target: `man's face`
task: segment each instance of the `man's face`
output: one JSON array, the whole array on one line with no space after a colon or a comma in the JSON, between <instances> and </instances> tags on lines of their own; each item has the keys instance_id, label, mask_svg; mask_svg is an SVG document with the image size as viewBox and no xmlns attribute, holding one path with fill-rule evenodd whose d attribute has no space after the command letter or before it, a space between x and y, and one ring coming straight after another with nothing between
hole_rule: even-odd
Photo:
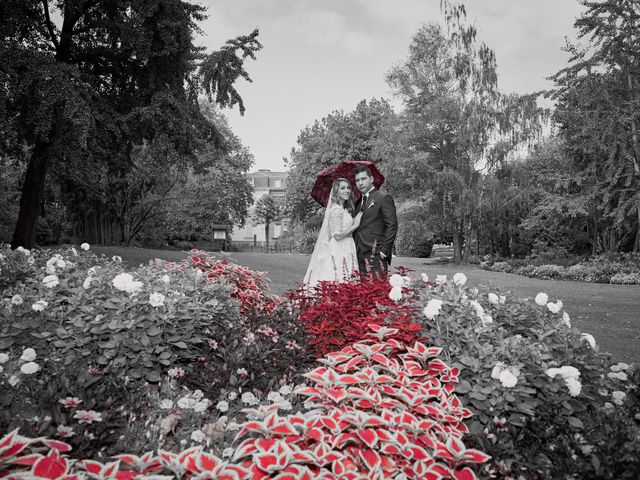
<instances>
[{"instance_id":1,"label":"man's face","mask_svg":"<svg viewBox=\"0 0 640 480\"><path fill-rule=\"evenodd\" d=\"M355 179L356 185L359 191L364 194L368 192L371 188L373 183L373 177L371 177L365 172L360 172L356 174Z\"/></svg>"}]
</instances>

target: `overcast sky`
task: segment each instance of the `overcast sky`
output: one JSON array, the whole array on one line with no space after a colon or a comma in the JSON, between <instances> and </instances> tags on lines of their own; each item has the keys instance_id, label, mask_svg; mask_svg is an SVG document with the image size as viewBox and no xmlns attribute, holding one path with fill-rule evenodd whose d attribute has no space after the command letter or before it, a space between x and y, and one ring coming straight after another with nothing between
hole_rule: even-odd
<instances>
[{"instance_id":1,"label":"overcast sky","mask_svg":"<svg viewBox=\"0 0 640 480\"><path fill-rule=\"evenodd\" d=\"M209 18L201 24L204 34L197 43L216 50L227 40L241 34L248 34L257 26L260 30L259 40L265 47L257 54L257 61L248 61L245 65L254 83L239 80L236 86L246 106L245 116L240 116L236 110L224 110L233 129L255 156L255 169L285 170L283 157L288 156L302 128L336 110L350 111L363 99L393 96L384 79L387 71L406 57L410 40L421 24L442 21L438 0L199 0L208 10ZM478 27L478 38L496 51L500 89L505 92L527 93L552 86L545 78L566 65L568 54L562 50L566 37L575 38L573 24L582 9L577 0L466 0L467 16Z\"/></svg>"}]
</instances>

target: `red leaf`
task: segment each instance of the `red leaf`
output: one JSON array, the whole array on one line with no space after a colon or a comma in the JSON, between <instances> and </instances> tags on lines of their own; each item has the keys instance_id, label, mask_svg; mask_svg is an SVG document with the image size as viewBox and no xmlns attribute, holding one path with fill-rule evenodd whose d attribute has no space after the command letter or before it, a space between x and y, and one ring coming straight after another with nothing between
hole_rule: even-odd
<instances>
[{"instance_id":1,"label":"red leaf","mask_svg":"<svg viewBox=\"0 0 640 480\"><path fill-rule=\"evenodd\" d=\"M456 480L476 480L476 476L474 472L470 469L467 467L462 468L462 469L454 471L453 473Z\"/></svg>"},{"instance_id":2,"label":"red leaf","mask_svg":"<svg viewBox=\"0 0 640 480\"><path fill-rule=\"evenodd\" d=\"M57 440L42 438L41 442L53 449L55 449L62 453L68 452L72 450L71 444Z\"/></svg>"},{"instance_id":3,"label":"red leaf","mask_svg":"<svg viewBox=\"0 0 640 480\"><path fill-rule=\"evenodd\" d=\"M357 429L356 432L357 436L370 448L373 448L377 444L378 438L377 434L376 434L375 430L371 429Z\"/></svg>"},{"instance_id":4,"label":"red leaf","mask_svg":"<svg viewBox=\"0 0 640 480\"><path fill-rule=\"evenodd\" d=\"M358 452L359 455L364 462L366 464L370 471L374 470L380 467L381 463L381 458L379 454L375 450L371 449L360 449Z\"/></svg>"},{"instance_id":5,"label":"red leaf","mask_svg":"<svg viewBox=\"0 0 640 480\"><path fill-rule=\"evenodd\" d=\"M483 463L488 461L492 457L478 450L473 449L469 449L465 451L465 452L462 458L463 461L475 463Z\"/></svg>"}]
</instances>

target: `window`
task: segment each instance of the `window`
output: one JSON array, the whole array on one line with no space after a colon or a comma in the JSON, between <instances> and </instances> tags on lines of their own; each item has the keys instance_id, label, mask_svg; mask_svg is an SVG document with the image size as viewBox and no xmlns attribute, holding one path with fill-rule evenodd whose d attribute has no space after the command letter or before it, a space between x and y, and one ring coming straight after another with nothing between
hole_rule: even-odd
<instances>
[{"instance_id":1,"label":"window","mask_svg":"<svg viewBox=\"0 0 640 480\"><path fill-rule=\"evenodd\" d=\"M278 178L277 180L276 178L274 184L275 188L282 188L282 179Z\"/></svg>"}]
</instances>

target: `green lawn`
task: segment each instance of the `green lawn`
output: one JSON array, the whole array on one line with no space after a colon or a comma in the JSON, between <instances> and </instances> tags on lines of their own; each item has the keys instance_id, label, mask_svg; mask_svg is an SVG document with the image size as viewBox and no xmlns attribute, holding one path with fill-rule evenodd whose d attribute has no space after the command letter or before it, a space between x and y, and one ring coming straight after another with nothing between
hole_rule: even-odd
<instances>
[{"instance_id":1,"label":"green lawn","mask_svg":"<svg viewBox=\"0 0 640 480\"><path fill-rule=\"evenodd\" d=\"M460 271L468 275L468 286L485 286L494 291L511 291L520 297L531 299L539 292L546 292L552 300L558 298L562 300L574 326L595 336L601 350L610 352L617 361L640 362L640 285L614 285L535 279L506 273L486 271L475 265L434 264L428 259L398 257L394 260L394 264L408 267L418 273L426 272L432 278L439 274L451 275ZM307 266L308 256L292 254L233 253L227 254L216 252L216 256L225 257L254 270L267 272L272 292L280 294L299 285ZM119 255L133 267L156 257L172 261L180 261L187 257L188 252L114 247L91 247L95 252L110 256Z\"/></svg>"}]
</instances>

